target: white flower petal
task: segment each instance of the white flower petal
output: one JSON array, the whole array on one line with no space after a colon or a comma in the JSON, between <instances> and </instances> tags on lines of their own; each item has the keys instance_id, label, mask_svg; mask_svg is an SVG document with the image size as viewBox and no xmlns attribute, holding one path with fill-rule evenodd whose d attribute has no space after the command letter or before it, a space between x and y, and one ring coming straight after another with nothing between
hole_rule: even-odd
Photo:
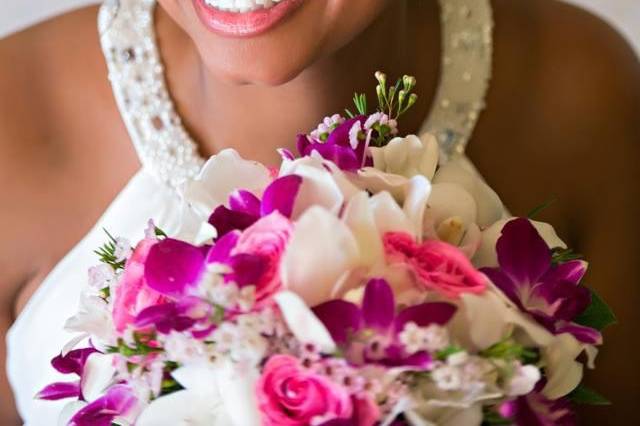
<instances>
[{"instance_id":1,"label":"white flower petal","mask_svg":"<svg viewBox=\"0 0 640 426\"><path fill-rule=\"evenodd\" d=\"M566 395L576 388L581 382L583 375L583 365L575 360L584 351L584 346L571 335L566 333L555 337L552 343L543 350L542 357L546 367L546 371L547 383L542 392L547 398L554 400Z\"/></svg>"},{"instance_id":2,"label":"white flower petal","mask_svg":"<svg viewBox=\"0 0 640 426\"><path fill-rule=\"evenodd\" d=\"M343 216L343 220L351 230L358 244L362 258L363 263L371 266L382 260L384 254L383 245L377 227L373 211L370 207L368 194L365 192L361 192L350 200L345 209Z\"/></svg>"},{"instance_id":3,"label":"white flower petal","mask_svg":"<svg viewBox=\"0 0 640 426\"><path fill-rule=\"evenodd\" d=\"M65 405L59 415L57 426L68 426L70 421L74 416L77 413L84 407L88 404L83 401L76 400L69 403Z\"/></svg>"},{"instance_id":4,"label":"white flower petal","mask_svg":"<svg viewBox=\"0 0 640 426\"><path fill-rule=\"evenodd\" d=\"M189 390L183 390L162 397L155 400L145 409L136 421L136 426L172 426L179 425L202 426L228 426L232 424L219 398L214 395L206 394L202 395L197 392Z\"/></svg>"},{"instance_id":5,"label":"white flower petal","mask_svg":"<svg viewBox=\"0 0 640 426\"><path fill-rule=\"evenodd\" d=\"M237 426L260 426L260 419L261 417L257 402L255 389L259 376L258 370L252 366L242 366L226 361L219 367L217 378L218 387L226 412L230 418L230 424Z\"/></svg>"},{"instance_id":6,"label":"white flower petal","mask_svg":"<svg viewBox=\"0 0 640 426\"><path fill-rule=\"evenodd\" d=\"M378 231L382 235L389 232L405 232L414 235L415 228L402 209L393 198L390 193L385 191L377 194L370 198L369 201Z\"/></svg>"},{"instance_id":7,"label":"white flower petal","mask_svg":"<svg viewBox=\"0 0 640 426\"><path fill-rule=\"evenodd\" d=\"M334 287L345 273L354 268L361 265L362 261L356 240L347 226L334 215L320 207L313 207L304 213L295 225L294 232L283 258L281 267L283 282L285 287L301 296L309 306L314 306L328 300Z\"/></svg>"},{"instance_id":8,"label":"white flower petal","mask_svg":"<svg viewBox=\"0 0 640 426\"><path fill-rule=\"evenodd\" d=\"M474 198L477 208L477 224L483 229L491 225L504 216L504 207L499 197L481 178L476 172L469 170L469 166L465 164L466 159L462 158L456 158L440 168L433 179L433 183L451 183L459 185L463 188Z\"/></svg>"},{"instance_id":9,"label":"white flower petal","mask_svg":"<svg viewBox=\"0 0 640 426\"><path fill-rule=\"evenodd\" d=\"M261 196L265 188L272 180L269 170L263 165L257 162L245 160L234 150L226 149L209 159L203 167L198 177L183 188L182 194L185 200L189 202L194 210L203 217L208 217L214 208L220 205L226 205L229 197L232 192L238 189L248 190L257 196Z\"/></svg>"},{"instance_id":10,"label":"white flower petal","mask_svg":"<svg viewBox=\"0 0 640 426\"><path fill-rule=\"evenodd\" d=\"M425 176L417 175L410 179L407 189L407 194L403 208L406 215L409 220L414 226L413 234L421 238L423 233L423 225L424 217L427 206L427 200L429 199L432 187L431 184Z\"/></svg>"},{"instance_id":11,"label":"white flower petal","mask_svg":"<svg viewBox=\"0 0 640 426\"><path fill-rule=\"evenodd\" d=\"M299 341L306 343L310 343L317 347L321 352L328 354L335 352L336 346L330 334L326 328L322 323L313 313L301 298L293 292L285 291L276 295L275 299L281 311L290 330Z\"/></svg>"},{"instance_id":12,"label":"white flower petal","mask_svg":"<svg viewBox=\"0 0 640 426\"><path fill-rule=\"evenodd\" d=\"M113 364L114 359L113 355L107 355L99 353L93 353L88 358L84 368L81 383L82 393L87 401L93 401L99 398L104 392L113 382L116 373L116 369Z\"/></svg>"}]
</instances>

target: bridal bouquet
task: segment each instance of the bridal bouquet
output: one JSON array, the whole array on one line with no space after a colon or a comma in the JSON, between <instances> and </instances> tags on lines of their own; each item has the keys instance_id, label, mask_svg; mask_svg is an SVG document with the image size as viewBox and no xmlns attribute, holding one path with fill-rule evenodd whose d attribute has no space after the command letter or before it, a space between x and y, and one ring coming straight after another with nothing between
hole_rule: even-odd
<instances>
[{"instance_id":1,"label":"bridal bouquet","mask_svg":"<svg viewBox=\"0 0 640 426\"><path fill-rule=\"evenodd\" d=\"M377 73L378 111L368 115L366 97L356 95L357 112L325 118L313 132L298 137L298 153L283 150L279 169L243 159L230 149L211 158L196 179L183 187L182 228L171 237L150 222L145 238L135 244L113 237L97 251L102 264L91 269L78 312L66 325L79 335L52 362L54 368L70 377L68 381L49 385L37 395L44 400L72 399L61 414L60 424L81 426L122 425L282 426L465 425L574 425L573 402L605 402L594 392L581 385L584 364L592 368L602 328L614 320L606 305L581 283L588 265L568 250L550 226L524 218L508 218L498 197L461 159L440 161L437 142L431 135L398 137L398 118L415 103L414 78L406 77L388 88L385 75Z\"/></svg>"}]
</instances>

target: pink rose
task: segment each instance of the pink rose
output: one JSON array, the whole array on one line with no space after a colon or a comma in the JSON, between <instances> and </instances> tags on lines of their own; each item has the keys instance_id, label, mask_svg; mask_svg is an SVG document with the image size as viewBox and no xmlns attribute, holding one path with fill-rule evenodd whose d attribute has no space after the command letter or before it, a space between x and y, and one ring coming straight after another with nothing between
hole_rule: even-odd
<instances>
[{"instance_id":1,"label":"pink rose","mask_svg":"<svg viewBox=\"0 0 640 426\"><path fill-rule=\"evenodd\" d=\"M321 419L327 421L333 419L351 419L354 409L351 398L345 389L338 386L328 379L302 367L298 359L287 355L276 355L269 359L257 384L257 396L259 407L263 417L262 426L305 426L311 424L314 419Z\"/></svg>"},{"instance_id":2,"label":"pink rose","mask_svg":"<svg viewBox=\"0 0 640 426\"><path fill-rule=\"evenodd\" d=\"M464 293L471 293L478 294L485 291L487 284L487 278L475 268L460 249L450 244L441 241L431 240L421 244L417 244L411 235L404 233L387 233L384 237L384 243L386 256L389 263L401 263L409 266L427 289L434 290L450 298L457 298Z\"/></svg>"},{"instance_id":3,"label":"pink rose","mask_svg":"<svg viewBox=\"0 0 640 426\"><path fill-rule=\"evenodd\" d=\"M113 319L116 330L119 333L124 332L128 325L133 323L136 316L143 310L148 307L165 302L165 297L159 293L147 286L144 276L144 266L151 247L157 243L156 239L146 238L139 243L126 263L123 275L116 287L113 302Z\"/></svg>"},{"instance_id":4,"label":"pink rose","mask_svg":"<svg viewBox=\"0 0 640 426\"><path fill-rule=\"evenodd\" d=\"M260 301L268 299L280 290L282 286L280 275L281 259L293 232L292 222L279 213L275 212L260 219L242 233L232 253L235 259L249 259L244 263L236 266L236 274L247 274L251 276L258 276L257 281L253 283L256 287L256 299ZM256 269L255 273L250 269Z\"/></svg>"}]
</instances>

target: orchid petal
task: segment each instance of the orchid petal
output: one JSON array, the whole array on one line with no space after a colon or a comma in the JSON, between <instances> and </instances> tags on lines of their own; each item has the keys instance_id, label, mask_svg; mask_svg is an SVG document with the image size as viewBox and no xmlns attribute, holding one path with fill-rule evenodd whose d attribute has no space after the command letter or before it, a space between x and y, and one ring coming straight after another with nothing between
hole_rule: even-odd
<instances>
[{"instance_id":1,"label":"orchid petal","mask_svg":"<svg viewBox=\"0 0 640 426\"><path fill-rule=\"evenodd\" d=\"M343 215L343 219L346 224L351 230L358 244L364 264L373 266L383 258L384 252L380 233L377 228L375 218L369 204L369 198L366 192L361 192L350 200L346 207Z\"/></svg>"},{"instance_id":2,"label":"orchid petal","mask_svg":"<svg viewBox=\"0 0 640 426\"><path fill-rule=\"evenodd\" d=\"M261 216L266 216L276 211L287 218L291 218L296 198L299 192L303 181L302 177L295 175L288 175L280 178L276 180L265 190L262 202L261 211Z\"/></svg>"},{"instance_id":3,"label":"orchid petal","mask_svg":"<svg viewBox=\"0 0 640 426\"><path fill-rule=\"evenodd\" d=\"M555 400L568 394L576 388L582 380L583 374L583 365L575 360L583 350L583 346L570 334L562 334L555 337L552 343L542 350L542 356L546 368L545 373L547 382L542 392L548 399Z\"/></svg>"},{"instance_id":4,"label":"orchid petal","mask_svg":"<svg viewBox=\"0 0 640 426\"><path fill-rule=\"evenodd\" d=\"M225 264L229 262L233 250L236 246L240 238L241 233L237 231L226 234L218 240L210 250L207 256L206 262L209 264L218 263Z\"/></svg>"},{"instance_id":5,"label":"orchid petal","mask_svg":"<svg viewBox=\"0 0 640 426\"><path fill-rule=\"evenodd\" d=\"M246 190L237 190L231 193L229 200L229 206L233 211L238 212L244 213L250 216L258 217L260 214L260 209L261 203L260 199L250 192Z\"/></svg>"},{"instance_id":6,"label":"orchid petal","mask_svg":"<svg viewBox=\"0 0 640 426\"><path fill-rule=\"evenodd\" d=\"M58 421L57 426L68 426L73 416L88 404L84 401L76 400L78 401L73 401L65 405L60 413L58 417Z\"/></svg>"},{"instance_id":7,"label":"orchid petal","mask_svg":"<svg viewBox=\"0 0 640 426\"><path fill-rule=\"evenodd\" d=\"M528 219L520 218L507 223L502 230L502 237L498 240L496 248L501 269L506 273L517 283L536 283L549 269L551 265L551 252L548 246Z\"/></svg>"},{"instance_id":8,"label":"orchid petal","mask_svg":"<svg viewBox=\"0 0 640 426\"><path fill-rule=\"evenodd\" d=\"M249 227L258 220L259 216L239 211L232 210L224 206L218 206L209 217L208 223L215 228L218 237L221 237L235 230L243 231Z\"/></svg>"},{"instance_id":9,"label":"orchid petal","mask_svg":"<svg viewBox=\"0 0 640 426\"><path fill-rule=\"evenodd\" d=\"M137 406L137 399L128 387L122 385L118 385L109 389L107 394L87 405L77 412L69 422L69 426L110 426L117 417L126 415Z\"/></svg>"},{"instance_id":10,"label":"orchid petal","mask_svg":"<svg viewBox=\"0 0 640 426\"><path fill-rule=\"evenodd\" d=\"M513 218L501 220L497 222L483 232L481 243L472 261L476 267L498 267L498 258L496 250L497 241L501 236L502 231L505 225L515 219ZM549 248L567 248L566 244L560 239L551 225L542 222L530 221L544 240Z\"/></svg>"},{"instance_id":11,"label":"orchid petal","mask_svg":"<svg viewBox=\"0 0 640 426\"><path fill-rule=\"evenodd\" d=\"M476 222L477 218L477 206L475 200L464 188L459 185L451 183L440 183L434 184L428 202L427 212L425 216L425 221L429 221L435 227L447 219L454 217L459 217L465 226Z\"/></svg>"},{"instance_id":12,"label":"orchid petal","mask_svg":"<svg viewBox=\"0 0 640 426\"><path fill-rule=\"evenodd\" d=\"M390 232L403 232L413 235L415 228L409 219L406 214L393 198L389 192L380 192L369 199L369 201L379 235L383 235Z\"/></svg>"},{"instance_id":13,"label":"orchid petal","mask_svg":"<svg viewBox=\"0 0 640 426\"><path fill-rule=\"evenodd\" d=\"M343 300L333 300L324 303L313 308L313 312L316 316L324 325L327 329L335 342L339 345L348 343L350 337L355 333L361 329L363 323L361 310L357 305Z\"/></svg>"},{"instance_id":14,"label":"orchid petal","mask_svg":"<svg viewBox=\"0 0 640 426\"><path fill-rule=\"evenodd\" d=\"M83 370L87 360L91 354L98 352L95 348L86 348L69 351L65 356L61 355L54 358L51 362L52 366L59 372L63 374L77 374L78 376L82 375Z\"/></svg>"},{"instance_id":15,"label":"orchid petal","mask_svg":"<svg viewBox=\"0 0 640 426\"><path fill-rule=\"evenodd\" d=\"M260 426L261 413L258 409L258 404L255 390L260 374L258 370L255 366L242 366L231 362L228 360L223 362L223 365L218 367L216 377L218 389L221 389L220 395L225 407L225 411L230 418L229 424L237 426Z\"/></svg>"},{"instance_id":16,"label":"orchid petal","mask_svg":"<svg viewBox=\"0 0 640 426\"><path fill-rule=\"evenodd\" d=\"M82 390L82 394L87 401L92 401L98 398L108 387L112 383L116 373L116 370L113 364L113 355L106 355L98 353L91 354L86 362L80 384Z\"/></svg>"},{"instance_id":17,"label":"orchid petal","mask_svg":"<svg viewBox=\"0 0 640 426\"><path fill-rule=\"evenodd\" d=\"M291 332L292 332L298 341L305 343L311 343L323 353L330 354L336 351L336 345L327 329L319 319L314 314L300 297L294 293L286 291L276 294L275 300L279 307Z\"/></svg>"},{"instance_id":18,"label":"orchid petal","mask_svg":"<svg viewBox=\"0 0 640 426\"><path fill-rule=\"evenodd\" d=\"M442 326L448 323L453 317L457 309L455 305L443 302L432 302L417 305L407 308L400 312L395 320L395 330L398 334L402 331L407 323L414 323L420 327L426 327L430 325L435 324Z\"/></svg>"},{"instance_id":19,"label":"orchid petal","mask_svg":"<svg viewBox=\"0 0 640 426\"><path fill-rule=\"evenodd\" d=\"M181 390L154 400L150 404L141 414L136 422L136 426L171 426L187 424L191 426L223 426L231 424L228 419L225 412L221 410L219 398L212 398L209 391L206 395L209 399L193 391Z\"/></svg>"},{"instance_id":20,"label":"orchid petal","mask_svg":"<svg viewBox=\"0 0 640 426\"><path fill-rule=\"evenodd\" d=\"M427 206L427 201L430 196L432 187L430 182L425 177L420 175L417 175L410 179L403 209L408 219L414 226L413 234L418 236L421 240L423 233L423 225L424 217Z\"/></svg>"},{"instance_id":21,"label":"orchid petal","mask_svg":"<svg viewBox=\"0 0 640 426\"><path fill-rule=\"evenodd\" d=\"M585 344L594 345L601 345L603 340L601 332L595 329L589 327L583 326L574 323L570 323L557 328L555 331L557 334L568 333L572 335L580 342Z\"/></svg>"},{"instance_id":22,"label":"orchid petal","mask_svg":"<svg viewBox=\"0 0 640 426\"><path fill-rule=\"evenodd\" d=\"M504 207L499 197L482 179L467 159L463 157L456 157L456 159L450 161L439 169L434 178L432 183L452 183L462 186L474 199L477 206L477 224L482 228L486 228L502 218L504 214Z\"/></svg>"},{"instance_id":23,"label":"orchid petal","mask_svg":"<svg viewBox=\"0 0 640 426\"><path fill-rule=\"evenodd\" d=\"M359 265L361 260L357 243L353 235L346 225L325 209L318 207L312 207L299 220L284 255L281 267L284 286L300 295L310 306L315 306L329 299L334 287L345 273ZM322 263L317 261L323 259Z\"/></svg>"},{"instance_id":24,"label":"orchid petal","mask_svg":"<svg viewBox=\"0 0 640 426\"><path fill-rule=\"evenodd\" d=\"M204 256L201 249L181 241L167 238L154 245L150 250L145 266L144 274L149 287L162 294L175 297L182 296L187 288L196 284L201 275L204 268Z\"/></svg>"},{"instance_id":25,"label":"orchid petal","mask_svg":"<svg viewBox=\"0 0 640 426\"><path fill-rule=\"evenodd\" d=\"M61 382L53 383L47 386L40 391L38 393L35 398L50 401L54 401L69 398L79 398L81 395L80 384L79 380L74 382Z\"/></svg>"},{"instance_id":26,"label":"orchid petal","mask_svg":"<svg viewBox=\"0 0 640 426\"><path fill-rule=\"evenodd\" d=\"M563 263L552 268L547 273L543 278L542 281L549 282L555 282L562 281L577 284L582 280L587 270L587 262L576 260Z\"/></svg>"},{"instance_id":27,"label":"orchid petal","mask_svg":"<svg viewBox=\"0 0 640 426\"><path fill-rule=\"evenodd\" d=\"M226 204L232 192L238 189L244 189L260 197L264 189L271 181L271 174L268 168L257 162L244 160L236 151L227 148L209 159L202 169L199 176L183 189L183 197L190 202L193 209L202 217L207 217L215 207Z\"/></svg>"},{"instance_id":28,"label":"orchid petal","mask_svg":"<svg viewBox=\"0 0 640 426\"><path fill-rule=\"evenodd\" d=\"M379 279L371 279L366 286L362 306L362 312L365 325L369 327L377 329L381 331L387 330L394 320L395 314L395 303L393 293L389 285L385 280Z\"/></svg>"}]
</instances>

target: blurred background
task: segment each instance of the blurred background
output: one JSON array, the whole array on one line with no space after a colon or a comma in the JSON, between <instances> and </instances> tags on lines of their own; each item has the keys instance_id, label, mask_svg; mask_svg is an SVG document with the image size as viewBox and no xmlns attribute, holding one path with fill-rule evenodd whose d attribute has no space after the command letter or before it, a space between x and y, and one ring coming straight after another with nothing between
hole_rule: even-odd
<instances>
[{"instance_id":1,"label":"blurred background","mask_svg":"<svg viewBox=\"0 0 640 426\"><path fill-rule=\"evenodd\" d=\"M0 37L56 14L84 5L99 2L99 0L1 0L3 4L0 16ZM636 47L636 51L640 54L640 0L564 0L590 10L604 18L620 30Z\"/></svg>"}]
</instances>

